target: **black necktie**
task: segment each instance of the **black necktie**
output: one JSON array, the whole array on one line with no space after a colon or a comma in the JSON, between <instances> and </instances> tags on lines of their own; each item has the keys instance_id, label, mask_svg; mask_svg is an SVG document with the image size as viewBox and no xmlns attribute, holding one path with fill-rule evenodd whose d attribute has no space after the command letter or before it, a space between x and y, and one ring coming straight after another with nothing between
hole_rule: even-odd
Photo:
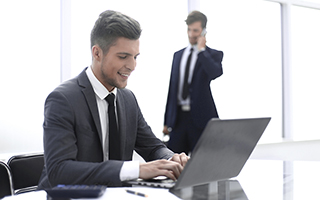
<instances>
[{"instance_id":1,"label":"black necktie","mask_svg":"<svg viewBox=\"0 0 320 200\"><path fill-rule=\"evenodd\" d=\"M106 101L109 103L108 108L109 128L109 160L119 160L121 159L120 152L120 137L118 131L116 119L114 102L115 96L113 93L111 93L106 97Z\"/></svg>"},{"instance_id":2,"label":"black necktie","mask_svg":"<svg viewBox=\"0 0 320 200\"><path fill-rule=\"evenodd\" d=\"M189 57L188 57L186 66L184 78L183 89L182 94L182 98L185 99L188 97L189 93L189 85L188 81L189 75L190 65L193 49L192 47L190 50L190 52Z\"/></svg>"}]
</instances>

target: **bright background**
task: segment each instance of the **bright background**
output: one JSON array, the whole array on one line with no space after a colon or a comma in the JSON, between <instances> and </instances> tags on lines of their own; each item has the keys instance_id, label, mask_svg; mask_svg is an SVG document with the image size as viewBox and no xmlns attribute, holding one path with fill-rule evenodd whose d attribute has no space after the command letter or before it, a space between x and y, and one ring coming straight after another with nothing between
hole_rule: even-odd
<instances>
[{"instance_id":1,"label":"bright background","mask_svg":"<svg viewBox=\"0 0 320 200\"><path fill-rule=\"evenodd\" d=\"M207 33L207 45L224 52L223 66L224 74L211 83L212 92L221 118L273 117L260 142L262 144L286 141L320 140L320 129L318 125L320 118L319 71L320 63L320 27L317 23L320 21L319 0L308 4L318 9L289 3L263 0L166 0L158 1L138 0L134 1L128 0L113 1L109 0L46 0L2 0L0 4L0 54L2 63L0 85L1 96L0 103L0 153L5 153L42 151L42 130L44 102L47 96L60 82L78 75L83 69L91 64L90 45L90 32L96 19L102 11L109 9L120 11L138 20L143 29L137 67L128 82L128 88L135 93L145 118L157 136L162 139L163 120L173 53L188 44L185 21L189 10L198 9L208 16ZM288 31L290 38L290 65L283 69L283 55L289 52L283 52L282 28ZM283 5L290 8L286 24L283 24ZM289 121L290 130L284 133L284 121ZM284 75L289 76L289 85L284 83Z\"/></svg>"}]
</instances>

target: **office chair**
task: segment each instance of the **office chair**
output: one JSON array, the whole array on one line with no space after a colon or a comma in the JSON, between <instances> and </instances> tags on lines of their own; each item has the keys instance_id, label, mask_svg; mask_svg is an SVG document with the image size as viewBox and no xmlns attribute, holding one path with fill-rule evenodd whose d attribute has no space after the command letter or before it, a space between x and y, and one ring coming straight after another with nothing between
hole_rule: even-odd
<instances>
[{"instance_id":1,"label":"office chair","mask_svg":"<svg viewBox=\"0 0 320 200\"><path fill-rule=\"evenodd\" d=\"M22 193L36 190L44 165L44 157L43 153L37 153L35 154L26 154L13 156L9 159L7 163L11 170L12 175L13 185L14 194L18 194Z\"/></svg>"},{"instance_id":2,"label":"office chair","mask_svg":"<svg viewBox=\"0 0 320 200\"><path fill-rule=\"evenodd\" d=\"M10 169L7 164L1 161L0 162L0 199L6 196L9 196L13 194L12 179L11 173Z\"/></svg>"}]
</instances>

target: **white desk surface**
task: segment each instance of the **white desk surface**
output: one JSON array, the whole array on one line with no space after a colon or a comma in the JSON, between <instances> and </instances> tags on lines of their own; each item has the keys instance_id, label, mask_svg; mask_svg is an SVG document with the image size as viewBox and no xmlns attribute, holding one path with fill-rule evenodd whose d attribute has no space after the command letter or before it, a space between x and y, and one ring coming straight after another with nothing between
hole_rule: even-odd
<instances>
[{"instance_id":1,"label":"white desk surface","mask_svg":"<svg viewBox=\"0 0 320 200\"><path fill-rule=\"evenodd\" d=\"M223 199L254 200L282 200L319 199L320 161L294 161L272 160L254 160L250 159L243 168L238 177L234 178L237 182L231 180L230 184L225 184L224 181L218 182L214 182L201 186L190 188L185 188L179 191L174 195L167 189L143 187L117 188L108 187L103 196L97 199L106 199L110 200L115 199L150 200L154 199L171 200L176 200L181 198L185 200L212 200ZM45 191L37 191L4 198L6 200L23 200L27 199L38 200L47 200ZM148 195L148 197L143 197L127 193L125 189L128 189ZM225 198L221 198L224 194Z\"/></svg>"},{"instance_id":2,"label":"white desk surface","mask_svg":"<svg viewBox=\"0 0 320 200\"><path fill-rule=\"evenodd\" d=\"M119 188L115 188L109 187L101 197L94 200L110 200L115 199L119 200L120 199L141 200L145 199L148 200L156 199L159 200L159 196L161 199L170 200L177 200L181 199L177 197L174 194L170 193L168 189L157 188L141 187L133 187L127 188L123 187ZM8 197L6 197L2 200L24 200L28 199L37 200L45 200L47 199L47 195L45 191L38 191L34 192L26 193ZM148 195L148 197L143 197L128 193L125 190L127 189L132 190L138 192ZM76 199L79 200L92 200L92 198L88 199Z\"/></svg>"}]
</instances>

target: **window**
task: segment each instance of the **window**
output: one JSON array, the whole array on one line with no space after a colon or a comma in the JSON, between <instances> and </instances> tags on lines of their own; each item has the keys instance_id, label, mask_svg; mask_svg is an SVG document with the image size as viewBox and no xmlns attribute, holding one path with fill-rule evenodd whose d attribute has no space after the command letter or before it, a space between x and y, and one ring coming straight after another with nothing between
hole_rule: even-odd
<instances>
[{"instance_id":1,"label":"window","mask_svg":"<svg viewBox=\"0 0 320 200\"><path fill-rule=\"evenodd\" d=\"M169 0L159 1L139 0L135 1L125 0L121 1L101 0L84 1L70 0L71 6L69 12L71 22L70 31L70 65L64 66L70 73L70 78L76 76L91 63L90 40L90 32L99 14L106 9L112 9L125 13L139 21L143 30L140 40L140 54L136 69L128 81L128 88L135 93L146 120L158 137L162 137L163 120L173 55L174 52L186 46L188 42L186 31L187 27L184 21L188 13L188 2L194 3L208 17L207 32L207 43L209 47L224 51L223 69L225 74L211 82L212 93L221 118L273 117L260 142L274 142L282 139L282 77L281 54L281 27L280 4L272 0L233 0L215 1L201 0L189 1L179 0L173 1ZM0 5L1 35L0 40L1 44L0 51L2 58L2 75L0 82L2 95L0 106L0 135L1 139L0 152L27 151L42 151L42 130L44 102L47 96L60 82L60 2L65 3L65 1L48 0L17 0L15 1L1 1ZM311 140L320 138L318 125L320 108L318 90L320 83L318 76L319 72L320 32L318 24L320 20L320 9L309 9L307 5L315 5L319 8L320 0L293 1L305 6L291 5L291 46L292 98L292 127L294 140ZM294 2L278 1L283 4Z\"/></svg>"},{"instance_id":2,"label":"window","mask_svg":"<svg viewBox=\"0 0 320 200\"><path fill-rule=\"evenodd\" d=\"M240 118L263 117L272 117L270 123L260 141L265 142L276 141L281 140L282 126L282 93L281 89L282 85L281 74L281 41L280 8L280 4L265 1L247 0L240 1L236 0L227 0L223 1L201 1L200 6L201 11L208 16L207 35L207 43L210 47L224 51L223 68L224 74L220 77L212 82L212 93L216 103L220 118Z\"/></svg>"},{"instance_id":3,"label":"window","mask_svg":"<svg viewBox=\"0 0 320 200\"><path fill-rule=\"evenodd\" d=\"M49 0L45 1L39 0L17 0L15 1L1 1L0 6L1 33L0 42L0 51L2 66L0 84L1 89L0 120L0 134L1 139L0 152L3 153L9 152L42 151L42 134L43 112L45 99L49 93L59 84L60 77L60 2L55 0Z\"/></svg>"},{"instance_id":4,"label":"window","mask_svg":"<svg viewBox=\"0 0 320 200\"><path fill-rule=\"evenodd\" d=\"M320 10L313 9L295 6L293 6L292 9L292 96L293 100L292 107L292 115L293 136L294 140L304 140L319 139L320 137L319 133L320 129L318 124L320 120L320 98L319 91L320 81L319 77L320 71L320 61L319 57L320 53L320 27L317 25L320 20Z\"/></svg>"}]
</instances>

